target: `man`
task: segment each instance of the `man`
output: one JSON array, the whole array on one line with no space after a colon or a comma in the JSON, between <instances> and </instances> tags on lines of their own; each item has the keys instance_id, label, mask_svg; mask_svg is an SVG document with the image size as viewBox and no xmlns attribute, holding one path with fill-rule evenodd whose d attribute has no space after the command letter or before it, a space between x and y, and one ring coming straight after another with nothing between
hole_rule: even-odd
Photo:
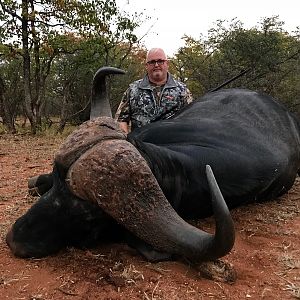
<instances>
[{"instance_id":1,"label":"man","mask_svg":"<svg viewBox=\"0 0 300 300\"><path fill-rule=\"evenodd\" d=\"M148 52L146 60L146 69L147 73L144 78L136 81L129 85L129 87L124 94L116 114L116 119L119 123L120 127L125 133L129 133L129 129L133 130L134 129L155 121L161 119L168 119L183 107L192 101L192 97L186 85L174 79L172 75L168 72L169 64L165 52L160 48L153 48Z\"/></svg>"}]
</instances>

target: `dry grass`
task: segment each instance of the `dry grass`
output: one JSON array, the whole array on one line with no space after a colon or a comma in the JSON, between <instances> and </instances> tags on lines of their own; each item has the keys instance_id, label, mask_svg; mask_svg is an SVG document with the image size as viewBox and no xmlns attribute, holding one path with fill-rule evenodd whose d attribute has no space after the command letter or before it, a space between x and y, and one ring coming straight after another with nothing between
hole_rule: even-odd
<instances>
[{"instance_id":1,"label":"dry grass","mask_svg":"<svg viewBox=\"0 0 300 300\"><path fill-rule=\"evenodd\" d=\"M291 295L297 299L300 299L300 282L299 284L300 279L299 275L300 263L299 255L293 255L289 252L285 251L283 255L279 258L279 262L282 266L283 270L280 274L276 274L285 282L283 290L290 292ZM292 274L298 274L298 278L297 276L288 276L290 278L292 277L297 283L287 279L287 276L289 273ZM290 246L286 246L284 250L288 250ZM296 251L297 254L300 251Z\"/></svg>"},{"instance_id":2,"label":"dry grass","mask_svg":"<svg viewBox=\"0 0 300 300\"><path fill-rule=\"evenodd\" d=\"M286 284L286 287L283 289L290 292L292 296L296 298L296 299L300 299L300 284L296 284L291 282L291 283Z\"/></svg>"},{"instance_id":3,"label":"dry grass","mask_svg":"<svg viewBox=\"0 0 300 300\"><path fill-rule=\"evenodd\" d=\"M123 272L119 275L124 278L126 283L129 284L136 283L136 281L143 280L144 280L144 276L142 272L137 270L135 266L132 264L131 263L128 267L124 267Z\"/></svg>"},{"instance_id":4,"label":"dry grass","mask_svg":"<svg viewBox=\"0 0 300 300\"><path fill-rule=\"evenodd\" d=\"M285 269L285 270L289 270L300 269L300 261L299 257L295 258L294 256L289 253L285 253L279 260Z\"/></svg>"}]
</instances>

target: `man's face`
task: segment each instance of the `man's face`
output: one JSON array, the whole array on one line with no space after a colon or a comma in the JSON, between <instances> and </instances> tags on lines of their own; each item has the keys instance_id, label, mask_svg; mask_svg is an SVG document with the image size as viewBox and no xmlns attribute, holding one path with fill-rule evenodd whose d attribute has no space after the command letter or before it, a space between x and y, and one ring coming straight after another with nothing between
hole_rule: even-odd
<instances>
[{"instance_id":1,"label":"man's face","mask_svg":"<svg viewBox=\"0 0 300 300\"><path fill-rule=\"evenodd\" d=\"M160 51L156 51L154 52L150 52L148 55L147 59L146 68L150 81L154 83L164 83L167 79L167 74L169 65L165 55L164 52Z\"/></svg>"}]
</instances>

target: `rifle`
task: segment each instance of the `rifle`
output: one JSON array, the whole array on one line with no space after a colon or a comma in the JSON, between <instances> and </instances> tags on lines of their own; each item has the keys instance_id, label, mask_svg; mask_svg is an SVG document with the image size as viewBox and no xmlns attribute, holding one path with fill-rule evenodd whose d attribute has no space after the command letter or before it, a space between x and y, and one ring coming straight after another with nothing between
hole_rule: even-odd
<instances>
[{"instance_id":1,"label":"rifle","mask_svg":"<svg viewBox=\"0 0 300 300\"><path fill-rule=\"evenodd\" d=\"M226 81L220 85L215 88L214 88L207 92L212 92L216 91L220 89L226 85L230 83L240 77L249 72L252 68L249 68L245 70L242 70L240 73Z\"/></svg>"}]
</instances>

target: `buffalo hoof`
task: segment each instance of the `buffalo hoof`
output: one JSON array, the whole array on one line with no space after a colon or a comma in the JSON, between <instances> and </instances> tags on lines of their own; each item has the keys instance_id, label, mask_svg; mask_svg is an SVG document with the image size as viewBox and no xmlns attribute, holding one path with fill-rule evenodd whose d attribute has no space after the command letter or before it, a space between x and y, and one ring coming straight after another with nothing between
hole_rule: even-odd
<instances>
[{"instance_id":1,"label":"buffalo hoof","mask_svg":"<svg viewBox=\"0 0 300 300\"><path fill-rule=\"evenodd\" d=\"M237 275L236 271L231 263L221 260L217 259L219 260L214 261L204 262L198 265L197 266L197 270L199 271L199 275L204 278L215 281L228 283L231 284L235 283L236 279L237 279Z\"/></svg>"}]
</instances>

